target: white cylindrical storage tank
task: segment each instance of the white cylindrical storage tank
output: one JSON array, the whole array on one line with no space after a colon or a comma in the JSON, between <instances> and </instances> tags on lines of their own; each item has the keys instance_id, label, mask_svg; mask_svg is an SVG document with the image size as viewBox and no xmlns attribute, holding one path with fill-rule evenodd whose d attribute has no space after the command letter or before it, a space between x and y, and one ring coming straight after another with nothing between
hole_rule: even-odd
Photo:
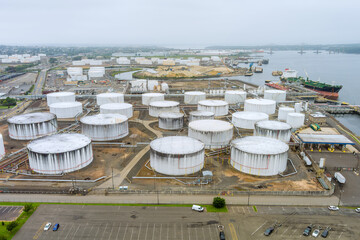
<instances>
[{"instance_id":1,"label":"white cylindrical storage tank","mask_svg":"<svg viewBox=\"0 0 360 240\"><path fill-rule=\"evenodd\" d=\"M20 140L29 140L34 139L58 132L57 131L57 124L56 115L52 113L48 113L46 112L42 113L32 113L19 115L8 119L8 129L10 138Z\"/></svg>"},{"instance_id":2,"label":"white cylindrical storage tank","mask_svg":"<svg viewBox=\"0 0 360 240\"><path fill-rule=\"evenodd\" d=\"M164 94L162 93L146 93L142 94L142 104L144 105L148 105L152 102L157 101L164 101Z\"/></svg>"},{"instance_id":3,"label":"white cylindrical storage tank","mask_svg":"<svg viewBox=\"0 0 360 240\"><path fill-rule=\"evenodd\" d=\"M267 99L273 100L277 102L282 102L286 101L286 91L280 90L275 90L271 89L273 90L265 90L264 93L264 98Z\"/></svg>"},{"instance_id":4,"label":"white cylindrical storage tank","mask_svg":"<svg viewBox=\"0 0 360 240\"><path fill-rule=\"evenodd\" d=\"M295 103L295 107L294 105L295 111L296 113L300 113L302 110L302 103Z\"/></svg>"},{"instance_id":5,"label":"white cylindrical storage tank","mask_svg":"<svg viewBox=\"0 0 360 240\"><path fill-rule=\"evenodd\" d=\"M288 145L281 141L276 139L264 137L256 136L249 136L243 138L237 139L232 141L231 146L231 165L236 169L242 172L253 175L262 176L273 176L285 171L287 166L288 150L289 149Z\"/></svg>"},{"instance_id":6,"label":"white cylindrical storage tank","mask_svg":"<svg viewBox=\"0 0 360 240\"><path fill-rule=\"evenodd\" d=\"M214 119L215 114L213 112L203 111L191 111L189 114L189 122L199 120L210 119Z\"/></svg>"},{"instance_id":7,"label":"white cylindrical storage tank","mask_svg":"<svg viewBox=\"0 0 360 240\"><path fill-rule=\"evenodd\" d=\"M58 134L47 136L34 140L27 145L30 168L36 172L46 174L61 174L74 171L85 167L91 163L93 159L93 154L91 142L91 139L81 134Z\"/></svg>"},{"instance_id":8,"label":"white cylindrical storage tank","mask_svg":"<svg viewBox=\"0 0 360 240\"><path fill-rule=\"evenodd\" d=\"M229 143L233 136L233 125L229 122L218 120L197 120L189 123L188 132L188 136L199 140L204 143L206 148L219 148L226 147Z\"/></svg>"},{"instance_id":9,"label":"white cylindrical storage tank","mask_svg":"<svg viewBox=\"0 0 360 240\"><path fill-rule=\"evenodd\" d=\"M5 149L4 145L3 138L2 134L0 134L0 161L5 155Z\"/></svg>"},{"instance_id":10,"label":"white cylindrical storage tank","mask_svg":"<svg viewBox=\"0 0 360 240\"><path fill-rule=\"evenodd\" d=\"M49 106L50 108L50 112L56 115L58 119L59 118L73 118L77 115L82 113L82 103L80 102L60 102L58 103L54 103Z\"/></svg>"},{"instance_id":11,"label":"white cylindrical storage tank","mask_svg":"<svg viewBox=\"0 0 360 240\"><path fill-rule=\"evenodd\" d=\"M244 102L246 99L247 93L244 91L233 90L229 90L225 92L225 101L229 103L229 104L233 104L244 103Z\"/></svg>"},{"instance_id":12,"label":"white cylindrical storage tank","mask_svg":"<svg viewBox=\"0 0 360 240\"><path fill-rule=\"evenodd\" d=\"M94 141L108 141L122 138L128 135L129 132L128 127L128 119L126 116L118 114L99 114L97 115L87 116L80 119L82 128L82 134L83 134L89 137Z\"/></svg>"},{"instance_id":13,"label":"white cylindrical storage tank","mask_svg":"<svg viewBox=\"0 0 360 240\"><path fill-rule=\"evenodd\" d=\"M290 107L279 107L278 114L278 120L286 121L287 120L287 116L290 112L291 113L295 112L295 109Z\"/></svg>"},{"instance_id":14,"label":"white cylindrical storage tank","mask_svg":"<svg viewBox=\"0 0 360 240\"><path fill-rule=\"evenodd\" d=\"M96 95L97 105L102 106L100 105L111 103L123 103L124 101L124 94L118 93L103 93Z\"/></svg>"},{"instance_id":15,"label":"white cylindrical storage tank","mask_svg":"<svg viewBox=\"0 0 360 240\"><path fill-rule=\"evenodd\" d=\"M201 170L204 166L204 144L197 140L189 137L183 136L172 136L168 137L165 137L154 140L150 143L150 164L153 169L158 172L162 174L169 175L183 175L192 174L197 172Z\"/></svg>"},{"instance_id":16,"label":"white cylindrical storage tank","mask_svg":"<svg viewBox=\"0 0 360 240\"><path fill-rule=\"evenodd\" d=\"M290 141L291 133L291 126L288 124L283 122L266 120L264 121L260 121L256 123L255 122L254 136L260 136L274 138L282 141L287 143Z\"/></svg>"},{"instance_id":17,"label":"white cylindrical storage tank","mask_svg":"<svg viewBox=\"0 0 360 240\"><path fill-rule=\"evenodd\" d=\"M255 123L259 121L268 120L269 118L268 114L260 112L236 112L232 114L232 122L236 127L246 129L254 129L254 127Z\"/></svg>"},{"instance_id":18,"label":"white cylindrical storage tank","mask_svg":"<svg viewBox=\"0 0 360 240\"><path fill-rule=\"evenodd\" d=\"M184 115L183 113L169 112L159 113L159 128L167 130L177 130L182 128L183 127Z\"/></svg>"},{"instance_id":19,"label":"white cylindrical storage tank","mask_svg":"<svg viewBox=\"0 0 360 240\"><path fill-rule=\"evenodd\" d=\"M205 111L212 112L216 115L214 116L224 116L228 114L228 104L226 101L218 100L204 100L198 102L198 110L201 111Z\"/></svg>"},{"instance_id":20,"label":"white cylindrical storage tank","mask_svg":"<svg viewBox=\"0 0 360 240\"><path fill-rule=\"evenodd\" d=\"M47 105L49 106L54 103L65 102L74 102L75 100L75 93L71 92L53 92L55 93L50 93L46 95L47 99Z\"/></svg>"},{"instance_id":21,"label":"white cylindrical storage tank","mask_svg":"<svg viewBox=\"0 0 360 240\"><path fill-rule=\"evenodd\" d=\"M287 115L287 119L286 121L292 128L296 129L302 127L304 124L305 118L305 114L299 113L290 113Z\"/></svg>"},{"instance_id":22,"label":"white cylindrical storage tank","mask_svg":"<svg viewBox=\"0 0 360 240\"><path fill-rule=\"evenodd\" d=\"M103 114L120 114L126 116L127 118L131 118L133 115L133 108L131 104L127 103L108 103L100 106L100 113Z\"/></svg>"},{"instance_id":23,"label":"white cylindrical storage tank","mask_svg":"<svg viewBox=\"0 0 360 240\"><path fill-rule=\"evenodd\" d=\"M149 115L153 117L158 117L160 113L167 112L178 112L180 111L179 106L179 102L173 101L154 101L149 104Z\"/></svg>"},{"instance_id":24,"label":"white cylindrical storage tank","mask_svg":"<svg viewBox=\"0 0 360 240\"><path fill-rule=\"evenodd\" d=\"M264 99L247 99L246 101L245 99L244 111L257 112L261 112L271 115L269 114L274 114L276 109L276 103L274 100Z\"/></svg>"},{"instance_id":25,"label":"white cylindrical storage tank","mask_svg":"<svg viewBox=\"0 0 360 240\"><path fill-rule=\"evenodd\" d=\"M189 91L184 93L184 103L187 104L198 104L198 102L206 99L206 94L205 92L197 91Z\"/></svg>"}]
</instances>

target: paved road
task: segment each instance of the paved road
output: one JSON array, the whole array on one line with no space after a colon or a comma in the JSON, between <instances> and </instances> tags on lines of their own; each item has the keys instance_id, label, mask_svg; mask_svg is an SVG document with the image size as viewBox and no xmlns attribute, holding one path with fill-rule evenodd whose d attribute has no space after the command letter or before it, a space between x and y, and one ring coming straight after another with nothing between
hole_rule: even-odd
<instances>
[{"instance_id":1,"label":"paved road","mask_svg":"<svg viewBox=\"0 0 360 240\"><path fill-rule=\"evenodd\" d=\"M41 95L42 93L42 89L44 85L46 78L46 73L48 69L43 69L39 74L35 85L34 90L32 94L35 95Z\"/></svg>"}]
</instances>

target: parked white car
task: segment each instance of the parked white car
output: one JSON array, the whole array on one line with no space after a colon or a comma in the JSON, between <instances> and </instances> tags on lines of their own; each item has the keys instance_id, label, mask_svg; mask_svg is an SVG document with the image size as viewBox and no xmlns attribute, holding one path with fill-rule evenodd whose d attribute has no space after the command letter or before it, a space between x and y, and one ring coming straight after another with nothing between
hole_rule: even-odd
<instances>
[{"instance_id":1,"label":"parked white car","mask_svg":"<svg viewBox=\"0 0 360 240\"><path fill-rule=\"evenodd\" d=\"M320 233L320 230L319 229L315 229L312 234L313 237L318 237Z\"/></svg>"},{"instance_id":2,"label":"parked white car","mask_svg":"<svg viewBox=\"0 0 360 240\"><path fill-rule=\"evenodd\" d=\"M203 212L204 210L204 208L198 205L193 205L192 208L192 210L200 212Z\"/></svg>"},{"instance_id":3,"label":"parked white car","mask_svg":"<svg viewBox=\"0 0 360 240\"><path fill-rule=\"evenodd\" d=\"M360 213L360 208L356 208L355 211L355 212Z\"/></svg>"},{"instance_id":4,"label":"parked white car","mask_svg":"<svg viewBox=\"0 0 360 240\"><path fill-rule=\"evenodd\" d=\"M340 209L336 206L329 206L328 209L332 211L337 211Z\"/></svg>"},{"instance_id":5,"label":"parked white car","mask_svg":"<svg viewBox=\"0 0 360 240\"><path fill-rule=\"evenodd\" d=\"M44 230L45 231L46 231L50 229L51 225L51 223L49 222L45 225Z\"/></svg>"}]
</instances>

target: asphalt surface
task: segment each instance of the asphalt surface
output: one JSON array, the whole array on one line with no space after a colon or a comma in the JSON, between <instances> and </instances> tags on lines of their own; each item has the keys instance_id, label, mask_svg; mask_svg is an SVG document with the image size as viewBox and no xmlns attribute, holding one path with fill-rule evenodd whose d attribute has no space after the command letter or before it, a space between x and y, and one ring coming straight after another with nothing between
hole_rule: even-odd
<instances>
[{"instance_id":1,"label":"asphalt surface","mask_svg":"<svg viewBox=\"0 0 360 240\"><path fill-rule=\"evenodd\" d=\"M20 217L21 211L22 213L23 206L0 206L0 221L11 221L15 220L19 215Z\"/></svg>"},{"instance_id":2,"label":"asphalt surface","mask_svg":"<svg viewBox=\"0 0 360 240\"><path fill-rule=\"evenodd\" d=\"M41 205L15 236L14 240L33 239L64 239L68 240L87 239L154 240L170 239L185 240L212 240L219 239L219 225L223 225L226 238L235 240L246 239L254 240L263 239L307 239L302 234L303 230L310 224L315 228L324 229L329 226L331 230L327 239L358 239L360 232L358 225L360 214L355 213L353 209L341 209L337 212L329 210L325 207L312 208L296 207L266 206L257 207L256 211L252 206L229 206L229 213L210 213L206 212L200 213L193 211L188 207L163 207L149 206L145 207L111 206L59 205ZM47 222L60 223L60 229L56 232L52 231L52 227L49 231L42 230ZM263 235L265 229L276 224L275 232L269 237Z\"/></svg>"}]
</instances>

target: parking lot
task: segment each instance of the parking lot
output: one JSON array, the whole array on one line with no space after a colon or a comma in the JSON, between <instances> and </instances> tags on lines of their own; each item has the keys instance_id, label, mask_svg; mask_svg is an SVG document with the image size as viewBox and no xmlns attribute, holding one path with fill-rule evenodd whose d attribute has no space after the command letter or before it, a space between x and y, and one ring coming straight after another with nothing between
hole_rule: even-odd
<instances>
[{"instance_id":1,"label":"parking lot","mask_svg":"<svg viewBox=\"0 0 360 240\"><path fill-rule=\"evenodd\" d=\"M12 221L16 219L21 213L23 209L23 206L0 206L0 221Z\"/></svg>"},{"instance_id":2,"label":"parking lot","mask_svg":"<svg viewBox=\"0 0 360 240\"><path fill-rule=\"evenodd\" d=\"M219 239L218 225L224 225L226 238L235 240L246 239L254 240L261 239L301 239L306 237L301 234L310 223L315 228L325 229L327 227L332 227L328 239L356 239L360 234L358 226L360 215L355 213L353 209L341 209L336 212L331 212L325 207L316 207L312 208L300 207L258 206L255 211L252 206L229 206L229 213L200 213L193 211L189 208L177 207L157 207L153 206L143 207L117 206L47 205L41 205L38 209L16 235L13 239L63 239L67 240L86 239L155 240L167 239L188 240L214 240ZM61 228L56 232L42 230L47 222L59 223ZM265 229L275 224L277 223L274 233L268 237L264 236Z\"/></svg>"}]
</instances>

